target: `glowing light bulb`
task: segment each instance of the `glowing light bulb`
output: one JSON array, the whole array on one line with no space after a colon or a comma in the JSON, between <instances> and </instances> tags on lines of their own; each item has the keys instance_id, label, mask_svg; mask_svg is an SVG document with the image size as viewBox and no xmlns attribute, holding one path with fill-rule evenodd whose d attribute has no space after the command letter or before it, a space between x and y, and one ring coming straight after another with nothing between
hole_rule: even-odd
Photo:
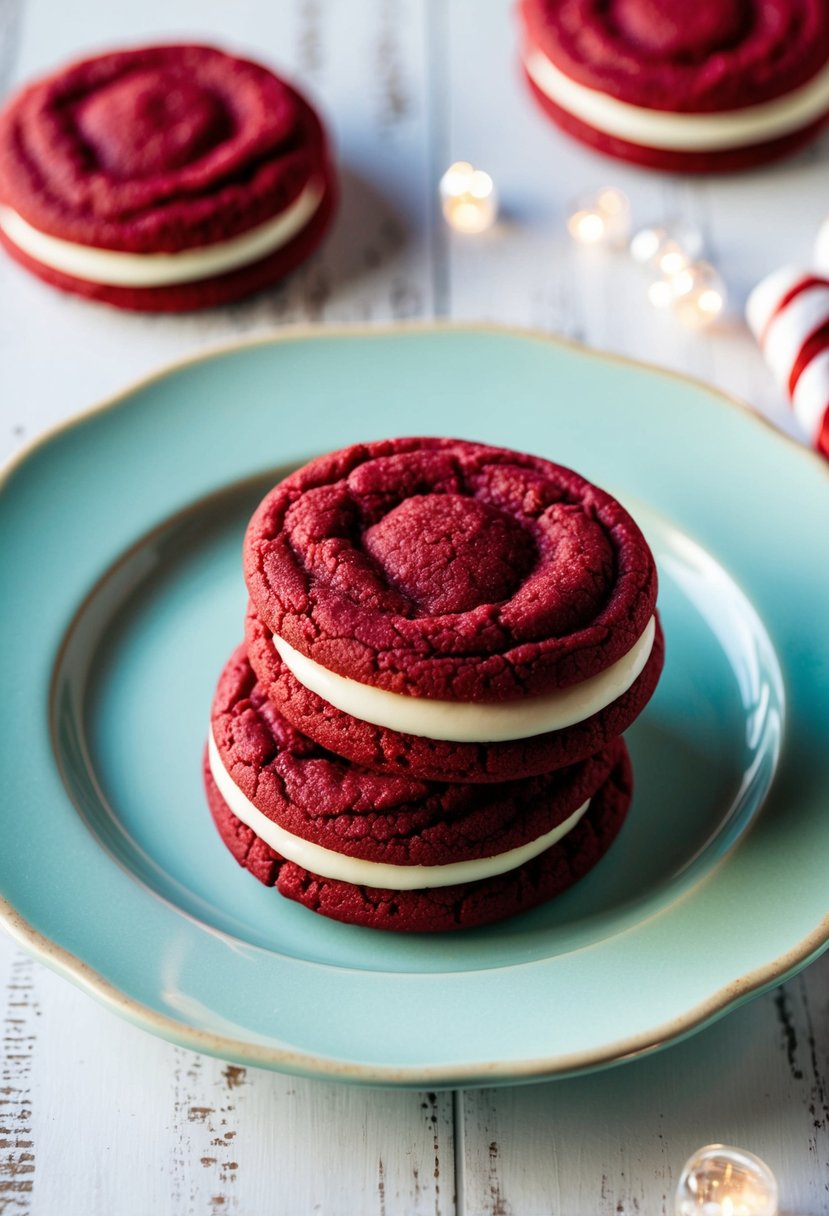
<instances>
[{"instance_id":1,"label":"glowing light bulb","mask_svg":"<svg viewBox=\"0 0 829 1216\"><path fill-rule=\"evenodd\" d=\"M702 328L716 320L724 310L726 303L726 289L722 278L712 265L702 262L692 262L670 278L674 298L672 304L675 313L682 322L692 328Z\"/></svg>"},{"instance_id":2,"label":"glowing light bulb","mask_svg":"<svg viewBox=\"0 0 829 1216\"><path fill-rule=\"evenodd\" d=\"M460 161L452 164L442 176L439 186L442 210L447 223L457 231L470 234L480 233L491 227L497 216L497 191L490 175L466 162Z\"/></svg>"},{"instance_id":3,"label":"glowing light bulb","mask_svg":"<svg viewBox=\"0 0 829 1216\"><path fill-rule=\"evenodd\" d=\"M663 275L669 278L677 274L690 264L692 258L676 242L670 241L665 244L654 259L655 266Z\"/></svg>"},{"instance_id":4,"label":"glowing light bulb","mask_svg":"<svg viewBox=\"0 0 829 1216\"><path fill-rule=\"evenodd\" d=\"M634 261L670 276L702 253L702 236L698 229L682 220L675 220L666 225L649 226L639 230L631 240L629 248Z\"/></svg>"},{"instance_id":5,"label":"glowing light bulb","mask_svg":"<svg viewBox=\"0 0 829 1216\"><path fill-rule=\"evenodd\" d=\"M650 302L657 308L664 309L671 307L674 301L674 291L671 282L665 279L659 279L650 284L648 288L648 297Z\"/></svg>"},{"instance_id":6,"label":"glowing light bulb","mask_svg":"<svg viewBox=\"0 0 829 1216\"><path fill-rule=\"evenodd\" d=\"M778 1216L778 1186L773 1173L762 1160L746 1150L718 1144L702 1147L686 1163L677 1187L675 1208L676 1216Z\"/></svg>"},{"instance_id":7,"label":"glowing light bulb","mask_svg":"<svg viewBox=\"0 0 829 1216\"><path fill-rule=\"evenodd\" d=\"M594 193L576 200L568 214L567 223L568 230L575 241L583 245L603 246L611 248L621 248L627 243L630 229L630 205L627 196L621 191L612 187L603 187Z\"/></svg>"},{"instance_id":8,"label":"glowing light bulb","mask_svg":"<svg viewBox=\"0 0 829 1216\"><path fill-rule=\"evenodd\" d=\"M722 314L727 302L726 288L722 278L713 266L700 262L690 262L672 275L665 275L650 284L647 292L650 303L661 309L671 309L681 322L689 328L699 329L711 324Z\"/></svg>"}]
</instances>

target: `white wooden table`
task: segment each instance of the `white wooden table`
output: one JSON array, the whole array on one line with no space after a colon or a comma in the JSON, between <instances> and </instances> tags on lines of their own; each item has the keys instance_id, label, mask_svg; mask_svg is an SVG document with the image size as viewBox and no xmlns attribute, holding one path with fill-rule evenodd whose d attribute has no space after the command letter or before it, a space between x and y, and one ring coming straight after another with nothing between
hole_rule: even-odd
<instances>
[{"instance_id":1,"label":"white wooden table","mask_svg":"<svg viewBox=\"0 0 829 1216\"><path fill-rule=\"evenodd\" d=\"M747 288L779 262L806 260L824 208L829 139L763 174L696 182L635 172L582 151L548 128L528 100L517 72L512 6L494 0L144 0L141 6L98 0L67 6L53 0L0 0L0 91L75 55L99 48L173 36L213 40L259 56L298 78L322 106L336 133L345 193L336 227L320 255L281 289L234 308L180 318L125 315L58 295L0 260L0 446L7 455L48 426L167 361L229 338L293 321L356 321L446 316L531 325L695 373L782 417L781 404L738 316ZM592 1076L522 1088L426 1094L349 1088L239 1068L171 1046L130 1027L33 961L0 933L4 1057L0 1082L0 1215L56 1216L261 1213L404 1216L671 1213L675 1183L685 1158L701 1144L722 1139L765 1156L780 1179L782 1211L792 1216L829 1212L829 957L685 1043L649 1058ZM624 255L587 254L568 244L563 221L571 197L610 181L629 191L639 225L678 214L698 223L736 301L735 319L707 337L690 333L647 305L641 273ZM467 158L492 172L502 192L504 219L496 230L477 238L450 237L436 207L436 182L447 163Z\"/></svg>"}]
</instances>

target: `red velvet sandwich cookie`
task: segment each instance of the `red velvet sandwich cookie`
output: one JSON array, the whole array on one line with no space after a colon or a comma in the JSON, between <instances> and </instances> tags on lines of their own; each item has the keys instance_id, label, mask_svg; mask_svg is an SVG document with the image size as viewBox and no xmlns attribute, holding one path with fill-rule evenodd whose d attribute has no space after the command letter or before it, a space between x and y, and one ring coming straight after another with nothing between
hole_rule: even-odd
<instances>
[{"instance_id":1,"label":"red velvet sandwich cookie","mask_svg":"<svg viewBox=\"0 0 829 1216\"><path fill-rule=\"evenodd\" d=\"M152 46L107 54L74 64L21 90L0 113L0 241L17 261L54 286L124 308L166 311L188 310L236 300L281 278L312 253L328 226L334 206L334 177L325 136L317 115L299 93L262 66L202 45Z\"/></svg>"},{"instance_id":2,"label":"red velvet sandwich cookie","mask_svg":"<svg viewBox=\"0 0 829 1216\"><path fill-rule=\"evenodd\" d=\"M626 751L621 739L583 763L547 776L486 787L427 783L408 777L383 775L358 768L321 749L294 730L269 703L240 646L223 671L214 701L205 767L208 800L219 831L230 849L258 878L317 911L353 923L403 930L434 931L478 925L534 906L569 886L599 860L620 827L630 802L631 776Z\"/></svg>"},{"instance_id":3,"label":"red velvet sandwich cookie","mask_svg":"<svg viewBox=\"0 0 829 1216\"><path fill-rule=\"evenodd\" d=\"M664 663L664 640L658 618L653 646L643 670L626 691L601 710L565 728L530 737L491 743L439 740L403 733L371 723L339 710L299 682L280 657L269 630L251 609L246 620L246 649L251 666L271 702L294 727L326 749L357 764L379 772L402 773L426 780L471 783L504 782L541 774L575 763L602 749L634 722L652 696Z\"/></svg>"},{"instance_id":4,"label":"red velvet sandwich cookie","mask_svg":"<svg viewBox=\"0 0 829 1216\"><path fill-rule=\"evenodd\" d=\"M679 171L720 171L744 168L789 152L814 135L829 116L829 6L819 0L657 0L523 0L519 4L524 32L523 66L534 93L544 110L567 132L602 152L654 168Z\"/></svg>"},{"instance_id":5,"label":"red velvet sandwich cookie","mask_svg":"<svg viewBox=\"0 0 829 1216\"><path fill-rule=\"evenodd\" d=\"M249 525L244 548L245 577L257 615L270 632L281 660L300 684L345 715L399 734L453 743L499 744L546 735L592 718L628 692L652 662L640 690L650 687L661 662L655 607L657 584L653 556L638 527L617 501L570 470L537 457L458 440L405 438L355 446L312 462L275 487L260 504Z\"/></svg>"}]
</instances>

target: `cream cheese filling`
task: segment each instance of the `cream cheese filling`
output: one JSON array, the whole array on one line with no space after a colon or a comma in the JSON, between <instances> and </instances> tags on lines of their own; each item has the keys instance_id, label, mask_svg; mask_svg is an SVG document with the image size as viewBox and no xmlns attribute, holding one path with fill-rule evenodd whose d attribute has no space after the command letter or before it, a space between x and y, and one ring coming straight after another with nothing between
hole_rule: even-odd
<instances>
[{"instance_id":1,"label":"cream cheese filling","mask_svg":"<svg viewBox=\"0 0 829 1216\"><path fill-rule=\"evenodd\" d=\"M374 862L347 856L313 843L288 832L258 810L235 784L223 764L211 730L208 741L209 766L218 789L233 814L283 857L321 877L379 889L410 890L448 886L471 882L505 873L524 864L554 845L576 826L589 807L589 799L552 830L526 844L492 856L432 866L415 865L407 866Z\"/></svg>"},{"instance_id":2,"label":"cream cheese filling","mask_svg":"<svg viewBox=\"0 0 829 1216\"><path fill-rule=\"evenodd\" d=\"M738 110L694 114L661 111L628 103L577 82L563 72L542 52L534 49L525 58L526 71L539 90L560 107L597 130L642 146L680 151L717 151L763 143L801 129L820 117L829 109L829 64L812 78L783 96Z\"/></svg>"},{"instance_id":3,"label":"cream cheese filling","mask_svg":"<svg viewBox=\"0 0 829 1216\"><path fill-rule=\"evenodd\" d=\"M0 207L0 227L11 242L38 263L78 279L105 285L125 287L159 287L200 280L219 275L258 261L286 244L306 226L318 209L324 194L322 179L312 179L293 203L277 216L234 237L210 245L178 252L142 254L102 249L70 242L39 231L10 207Z\"/></svg>"},{"instance_id":4,"label":"cream cheese filling","mask_svg":"<svg viewBox=\"0 0 829 1216\"><path fill-rule=\"evenodd\" d=\"M614 701L631 687L644 668L652 651L655 635L655 618L651 617L643 632L630 650L605 670L570 687L547 694L501 703L448 702L399 694L358 682L330 671L298 651L277 635L273 636L274 645L286 666L301 684L341 711L369 723L399 732L441 741L485 743L502 742L526 738L565 728L588 718Z\"/></svg>"}]
</instances>

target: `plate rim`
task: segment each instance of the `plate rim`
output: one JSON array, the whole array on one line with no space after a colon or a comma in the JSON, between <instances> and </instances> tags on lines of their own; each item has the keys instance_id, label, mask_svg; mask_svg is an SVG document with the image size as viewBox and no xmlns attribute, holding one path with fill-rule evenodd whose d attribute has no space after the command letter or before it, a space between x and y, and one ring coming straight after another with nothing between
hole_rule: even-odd
<instances>
[{"instance_id":1,"label":"plate rim","mask_svg":"<svg viewBox=\"0 0 829 1216\"><path fill-rule=\"evenodd\" d=\"M4 897L0 897L0 921L15 941L25 946L36 958L129 1021L163 1039L220 1058L315 1078L382 1086L449 1087L561 1079L636 1059L699 1030L748 998L778 984L824 952L829 944L829 916L824 917L815 930L787 953L735 979L686 1012L683 1016L594 1050L516 1061L494 1061L467 1066L452 1064L412 1066L365 1065L321 1055L267 1046L189 1026L128 996L88 964L35 930Z\"/></svg>"},{"instance_id":2,"label":"plate rim","mask_svg":"<svg viewBox=\"0 0 829 1216\"><path fill-rule=\"evenodd\" d=\"M812 931L784 953L730 980L703 1000L669 1021L607 1044L577 1052L519 1060L396 1066L360 1063L252 1041L191 1026L128 995L81 958L36 930L8 900L0 895L0 923L18 944L110 1009L155 1035L195 1050L249 1064L307 1076L371 1085L444 1086L521 1082L565 1077L633 1059L688 1035L753 996L779 983L829 948L829 914L822 918ZM253 347L324 338L378 338L410 334L487 333L545 343L606 364L624 366L691 386L767 428L774 438L794 446L802 457L829 475L829 465L820 455L781 430L738 397L691 375L619 354L598 350L576 341L538 329L487 322L463 322L441 319L373 324L302 324L286 326L218 343L166 363L149 374L137 378L118 391L42 431L5 461L0 471L0 487L39 450L98 414L117 408L136 393L186 368Z\"/></svg>"},{"instance_id":3,"label":"plate rim","mask_svg":"<svg viewBox=\"0 0 829 1216\"><path fill-rule=\"evenodd\" d=\"M485 321L457 321L446 317L375 323L296 323L210 344L203 349L165 362L153 371L131 380L123 387L46 428L0 463L0 489L14 472L40 449L67 431L97 415L120 405L125 399L183 369L243 349L295 340L304 341L320 338L381 337L413 333L490 333L521 338L547 344L604 362L640 370L689 385L725 403L768 430L770 434L792 446L829 476L829 463L816 451L783 430L737 395L690 374L619 353L596 348L566 336L527 326L518 326Z\"/></svg>"}]
</instances>

